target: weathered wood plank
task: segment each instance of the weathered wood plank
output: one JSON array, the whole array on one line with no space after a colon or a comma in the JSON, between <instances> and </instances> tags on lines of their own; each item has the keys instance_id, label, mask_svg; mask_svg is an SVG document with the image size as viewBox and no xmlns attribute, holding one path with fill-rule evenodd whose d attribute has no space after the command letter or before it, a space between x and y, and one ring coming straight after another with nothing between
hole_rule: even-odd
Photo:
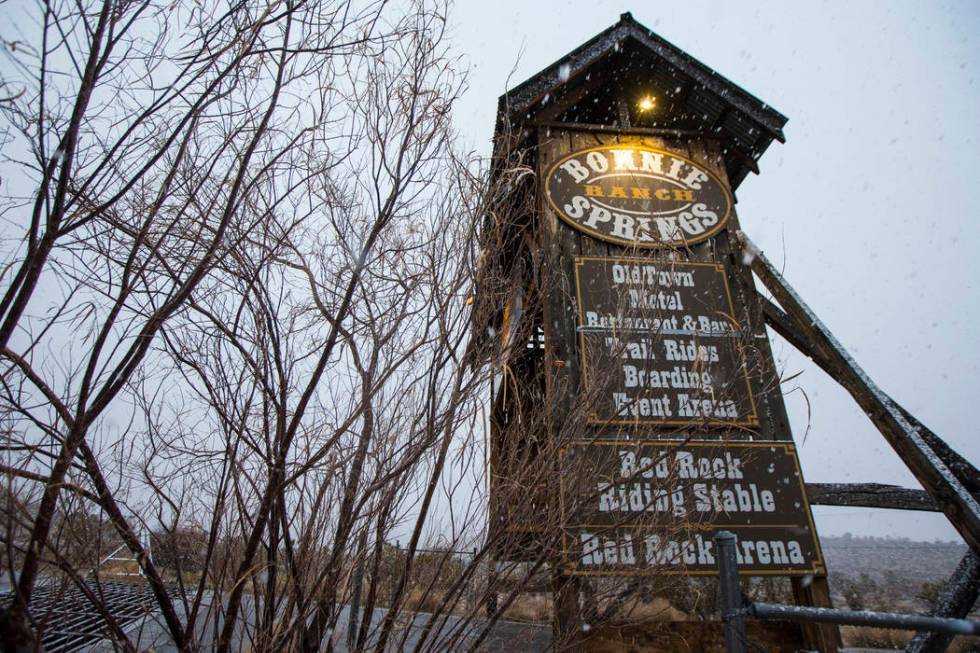
<instances>
[{"instance_id":1,"label":"weathered wood plank","mask_svg":"<svg viewBox=\"0 0 980 653\"><path fill-rule=\"evenodd\" d=\"M744 234L740 234L746 261L792 319L796 326L813 344L815 349L838 370L835 377L865 411L881 433L931 496L938 503L953 525L974 549L980 550L980 504L924 440L917 429L907 420L890 399L871 380L812 311L786 282L778 271Z\"/></svg>"},{"instance_id":2,"label":"weathered wood plank","mask_svg":"<svg viewBox=\"0 0 980 653\"><path fill-rule=\"evenodd\" d=\"M923 424L904 408L892 399L888 397L905 418L916 428L929 446L951 470L966 489L974 494L980 493L980 473L973 465L954 450L939 436ZM790 317L771 301L760 297L760 301L766 321L771 327L792 345L812 359L820 367L833 378L836 378L836 369L831 361L827 360L805 335L795 325Z\"/></svg>"},{"instance_id":3,"label":"weathered wood plank","mask_svg":"<svg viewBox=\"0 0 980 653\"><path fill-rule=\"evenodd\" d=\"M791 579L791 588L796 604L801 606L833 608L828 581L826 575L820 575L807 580L795 577ZM817 650L821 653L836 653L842 648L843 644L839 627L835 624L803 623L802 625L805 644L808 648Z\"/></svg>"},{"instance_id":4,"label":"weathered wood plank","mask_svg":"<svg viewBox=\"0 0 980 653\"><path fill-rule=\"evenodd\" d=\"M874 483L806 483L805 485L809 500L812 505L840 506L845 507L861 507L939 512L939 508L925 491L897 486Z\"/></svg>"},{"instance_id":5,"label":"weathered wood plank","mask_svg":"<svg viewBox=\"0 0 980 653\"><path fill-rule=\"evenodd\" d=\"M934 615L939 617L966 618L980 594L980 554L970 549L963 557L938 598ZM952 639L949 635L938 633L927 633L923 632L916 635L909 643L905 649L907 653L940 653L946 650Z\"/></svg>"},{"instance_id":6,"label":"weathered wood plank","mask_svg":"<svg viewBox=\"0 0 980 653\"><path fill-rule=\"evenodd\" d=\"M535 121L535 125L539 127L550 128L568 131L573 131L614 135L620 135L628 137L645 136L656 138L694 139L704 141L720 141L720 139L707 136L701 131L697 131L678 129L639 127L622 127L607 125L584 123L575 123L548 121ZM646 144L656 147L663 146L651 142ZM671 145L670 148L677 150L676 145Z\"/></svg>"}]
</instances>

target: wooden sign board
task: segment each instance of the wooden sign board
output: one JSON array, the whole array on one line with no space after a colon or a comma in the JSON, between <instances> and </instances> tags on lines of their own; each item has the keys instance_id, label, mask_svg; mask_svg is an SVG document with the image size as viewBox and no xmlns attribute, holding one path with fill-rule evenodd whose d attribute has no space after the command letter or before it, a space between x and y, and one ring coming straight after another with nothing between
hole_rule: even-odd
<instances>
[{"instance_id":1,"label":"wooden sign board","mask_svg":"<svg viewBox=\"0 0 980 653\"><path fill-rule=\"evenodd\" d=\"M634 143L602 145L580 149L568 154L552 164L545 177L545 196L554 212L569 225L598 239L624 246L643 248L690 245L710 237L725 227L732 209L733 199L725 183L706 167L676 152Z\"/></svg>"},{"instance_id":2,"label":"wooden sign board","mask_svg":"<svg viewBox=\"0 0 980 653\"><path fill-rule=\"evenodd\" d=\"M550 130L542 133L538 161L544 248L554 263L543 270L555 283L545 302L544 320L549 372L548 383L557 432L568 433L559 457L559 514L565 571L575 575L716 574L711 539L720 528L734 531L739 539L742 574L821 575L824 566L750 272L738 261L730 239L738 225L717 142L702 138L669 141L655 136ZM648 461L628 466L623 461Z\"/></svg>"},{"instance_id":3,"label":"wooden sign board","mask_svg":"<svg viewBox=\"0 0 980 653\"><path fill-rule=\"evenodd\" d=\"M758 421L743 350L744 333L737 321L724 267L713 263L693 263L647 258L577 257L575 263L580 353L585 392L595 396L595 406L588 421L599 424L668 425L707 424L733 426L756 426Z\"/></svg>"},{"instance_id":4,"label":"wooden sign board","mask_svg":"<svg viewBox=\"0 0 980 653\"><path fill-rule=\"evenodd\" d=\"M812 521L794 445L784 442L731 443L727 442L662 440L630 441L591 440L572 443L561 452L561 507L566 571L584 575L714 574L717 568L712 540L718 529L730 530L738 537L739 572L750 574L810 575L824 573L824 563Z\"/></svg>"}]
</instances>

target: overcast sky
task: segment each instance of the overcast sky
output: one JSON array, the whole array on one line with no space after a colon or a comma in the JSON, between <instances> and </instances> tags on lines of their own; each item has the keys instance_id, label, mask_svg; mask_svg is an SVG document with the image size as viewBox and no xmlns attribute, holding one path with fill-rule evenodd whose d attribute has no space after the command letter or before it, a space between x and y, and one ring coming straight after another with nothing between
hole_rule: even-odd
<instances>
[{"instance_id":1,"label":"overcast sky","mask_svg":"<svg viewBox=\"0 0 980 653\"><path fill-rule=\"evenodd\" d=\"M786 145L774 143L760 161L761 175L750 175L739 188L737 211L745 229L878 384L973 463L979 463L980 363L980 260L980 149L980 3L862 2L814 3L638 2L634 6L600 1L545 2L468 0L457 4L452 19L454 41L471 65L471 87L457 114L458 128L474 149L489 155L497 97L617 21L622 11L788 116ZM778 338L773 350L788 373L805 370L798 382L809 399L809 412L801 391L786 396L807 482L880 482L919 486L847 393ZM815 508L821 534L895 535L919 539L959 539L943 516L912 512Z\"/></svg>"}]
</instances>

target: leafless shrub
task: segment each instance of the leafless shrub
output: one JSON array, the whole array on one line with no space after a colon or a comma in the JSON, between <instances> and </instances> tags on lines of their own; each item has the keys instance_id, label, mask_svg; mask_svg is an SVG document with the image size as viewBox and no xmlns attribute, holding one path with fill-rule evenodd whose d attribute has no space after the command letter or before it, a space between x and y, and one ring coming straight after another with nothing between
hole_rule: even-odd
<instances>
[{"instance_id":1,"label":"leafless shrub","mask_svg":"<svg viewBox=\"0 0 980 653\"><path fill-rule=\"evenodd\" d=\"M355 648L436 650L477 645L499 618L547 619L552 609L526 597L574 583L583 614L595 624L670 611L641 584L563 578L555 463L565 445L580 437L604 385L602 377L557 411L544 410L548 378L539 334L544 299L554 290L556 264L536 242L533 161L502 136L489 163L464 154L455 147L449 116L466 79L445 43L445 7L420 0L398 8L384 2L49 2L13 17L17 29L31 30L32 47L8 48L0 102L4 143L0 208L5 219L0 294L0 404L3 420L3 568L17 589L2 628L43 637L46 623L29 609L35 588L52 578L85 590L101 582L104 553L122 545L151 589L169 640L180 650L321 650L339 638L342 607L356 600L366 615L389 609L356 625ZM110 632L122 648L137 646L111 622ZM671 607L690 613L708 609L701 594L695 604ZM734 342L753 366L752 342ZM105 609L97 592L88 592L93 608ZM561 470L573 484L583 469Z\"/></svg>"}]
</instances>

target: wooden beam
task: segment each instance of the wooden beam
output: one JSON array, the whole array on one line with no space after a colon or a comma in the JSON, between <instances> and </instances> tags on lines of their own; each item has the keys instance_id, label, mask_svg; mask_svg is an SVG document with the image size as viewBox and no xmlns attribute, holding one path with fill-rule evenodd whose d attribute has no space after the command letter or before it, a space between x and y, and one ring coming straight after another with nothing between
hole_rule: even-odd
<instances>
[{"instance_id":1,"label":"wooden beam","mask_svg":"<svg viewBox=\"0 0 980 653\"><path fill-rule=\"evenodd\" d=\"M809 339L815 351L832 364L837 373L835 377L869 416L881 433L970 546L980 552L980 504L951 470L926 443L919 431L875 384L784 279L778 271L744 233L740 231L736 235L744 250L744 258L761 281L773 295L799 330Z\"/></svg>"},{"instance_id":2,"label":"wooden beam","mask_svg":"<svg viewBox=\"0 0 980 653\"><path fill-rule=\"evenodd\" d=\"M532 124L537 125L544 124L557 119L561 114L583 101L590 94L600 88L604 80L601 75L595 75L590 79L573 86L567 84L561 87L561 92L556 91L550 105L540 108L534 115Z\"/></svg>"},{"instance_id":3,"label":"wooden beam","mask_svg":"<svg viewBox=\"0 0 980 653\"><path fill-rule=\"evenodd\" d=\"M878 484L805 484L810 504L939 511L938 507L925 491ZM934 616L965 619L980 595L980 556L972 549L965 554L940 595ZM900 411L919 431L928 445L950 468L967 489L976 495L980 489L980 476L974 466L952 449L936 434L926 427L903 408L896 404ZM769 300L760 297L766 322L785 339L833 377L834 371L830 362L820 357L809 340L783 311ZM939 653L946 650L951 640L950 636L939 633L920 632L912 639L906 649L906 653Z\"/></svg>"},{"instance_id":4,"label":"wooden beam","mask_svg":"<svg viewBox=\"0 0 980 653\"><path fill-rule=\"evenodd\" d=\"M708 139L719 142L723 140L718 135L696 130L691 130L634 126L629 128L591 123L576 123L545 121L537 121L533 124L539 127L572 131L597 132L621 135L641 135L659 137L698 139Z\"/></svg>"},{"instance_id":5,"label":"wooden beam","mask_svg":"<svg viewBox=\"0 0 980 653\"><path fill-rule=\"evenodd\" d=\"M973 494L980 494L980 471L954 450L939 436L928 428L894 400L888 397L905 418L915 427L928 445L953 472L959 481ZM833 364L822 356L807 337L795 326L791 318L770 300L760 297L763 312L766 322L778 333L792 345L810 358L829 375L833 378L837 377Z\"/></svg>"},{"instance_id":6,"label":"wooden beam","mask_svg":"<svg viewBox=\"0 0 980 653\"><path fill-rule=\"evenodd\" d=\"M933 450L950 468L962 484L975 495L980 493L980 473L973 465L954 450L941 438L916 419L903 408L898 406L903 414L919 431L925 441Z\"/></svg>"},{"instance_id":7,"label":"wooden beam","mask_svg":"<svg viewBox=\"0 0 980 653\"><path fill-rule=\"evenodd\" d=\"M563 574L557 566L553 574L552 586L553 598L552 633L554 650L582 651L586 629L581 628L584 623L579 598L583 582L581 578Z\"/></svg>"},{"instance_id":8,"label":"wooden beam","mask_svg":"<svg viewBox=\"0 0 980 653\"><path fill-rule=\"evenodd\" d=\"M976 551L970 550L963 557L938 598L934 616L953 618L966 618L980 594L980 556ZM920 632L908 643L906 653L940 653L946 650L953 637L944 634Z\"/></svg>"},{"instance_id":9,"label":"wooden beam","mask_svg":"<svg viewBox=\"0 0 980 653\"><path fill-rule=\"evenodd\" d=\"M802 353L812 357L817 353L809 339L797 328L789 317L777 306L770 300L760 295L759 299L766 322L770 326L781 336ZM833 371L830 367L830 362L820 358L813 358L814 362L832 376Z\"/></svg>"},{"instance_id":10,"label":"wooden beam","mask_svg":"<svg viewBox=\"0 0 980 653\"><path fill-rule=\"evenodd\" d=\"M805 487L810 504L847 507L860 507L940 512L939 508L925 491L897 486L874 483L806 483Z\"/></svg>"},{"instance_id":11,"label":"wooden beam","mask_svg":"<svg viewBox=\"0 0 980 653\"><path fill-rule=\"evenodd\" d=\"M743 151L740 146L733 137L729 142L729 149L740 162L756 175L760 175L760 170L757 161L751 157L751 155Z\"/></svg>"}]
</instances>

